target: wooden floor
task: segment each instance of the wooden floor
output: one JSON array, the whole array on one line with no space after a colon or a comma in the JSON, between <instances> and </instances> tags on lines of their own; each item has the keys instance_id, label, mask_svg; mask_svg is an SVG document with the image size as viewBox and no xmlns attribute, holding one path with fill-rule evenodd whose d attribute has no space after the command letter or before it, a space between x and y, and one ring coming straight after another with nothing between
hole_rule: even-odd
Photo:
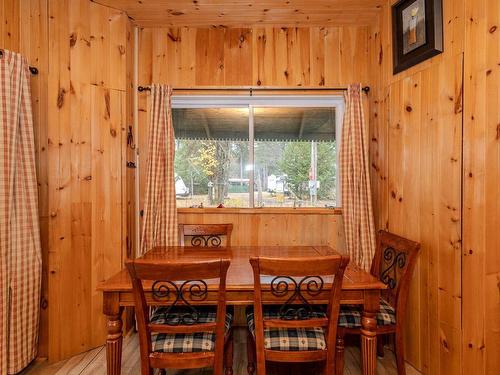
<instances>
[{"instance_id":1,"label":"wooden floor","mask_svg":"<svg viewBox=\"0 0 500 375\"><path fill-rule=\"evenodd\" d=\"M49 365L43 362L35 362L20 375L106 375L106 359L104 346L95 349L55 364ZM122 375L140 375L139 343L137 334L132 334L124 339L123 349L122 370ZM235 340L234 375L246 375L246 333L244 328L237 328L234 333ZM344 374L353 375L361 374L359 349L355 346L346 347L345 367ZM297 366L270 365L267 371L268 375L299 375L309 374L314 375L316 371L310 368ZM394 354L386 348L384 358L378 358L377 375L397 375ZM167 371L167 375L211 375L212 371L208 369L200 370L175 370ZM407 364L407 375L416 375L420 373Z\"/></svg>"}]
</instances>

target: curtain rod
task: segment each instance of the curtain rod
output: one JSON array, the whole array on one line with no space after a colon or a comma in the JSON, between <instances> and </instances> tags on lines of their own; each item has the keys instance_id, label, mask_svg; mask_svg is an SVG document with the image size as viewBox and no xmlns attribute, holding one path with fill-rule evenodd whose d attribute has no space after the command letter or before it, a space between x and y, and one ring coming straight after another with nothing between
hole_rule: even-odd
<instances>
[{"instance_id":1,"label":"curtain rod","mask_svg":"<svg viewBox=\"0 0 500 375\"><path fill-rule=\"evenodd\" d=\"M37 75L38 73L38 69L35 67L29 66L29 69L32 75ZM3 50L0 49L0 58L2 58L4 54Z\"/></svg>"},{"instance_id":2,"label":"curtain rod","mask_svg":"<svg viewBox=\"0 0 500 375\"><path fill-rule=\"evenodd\" d=\"M284 88L262 87L238 88L234 87L224 88L211 87L205 88L200 87L192 88L173 88L173 91L250 91L250 95L254 91L346 91L349 89L345 87L332 88L328 87L311 88L309 87L290 87ZM151 87L147 86L138 86L138 92L151 91ZM370 90L369 86L362 87L362 91L368 94Z\"/></svg>"}]
</instances>

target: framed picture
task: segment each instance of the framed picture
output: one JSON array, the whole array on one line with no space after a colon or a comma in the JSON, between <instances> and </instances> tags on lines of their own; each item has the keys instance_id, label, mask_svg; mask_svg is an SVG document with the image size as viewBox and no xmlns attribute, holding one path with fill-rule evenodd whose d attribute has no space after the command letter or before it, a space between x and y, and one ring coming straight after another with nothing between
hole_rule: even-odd
<instances>
[{"instance_id":1,"label":"framed picture","mask_svg":"<svg viewBox=\"0 0 500 375\"><path fill-rule=\"evenodd\" d=\"M396 74L434 56L443 52L443 30L442 7L442 0L401 0L392 6L393 46L393 73Z\"/></svg>"}]
</instances>

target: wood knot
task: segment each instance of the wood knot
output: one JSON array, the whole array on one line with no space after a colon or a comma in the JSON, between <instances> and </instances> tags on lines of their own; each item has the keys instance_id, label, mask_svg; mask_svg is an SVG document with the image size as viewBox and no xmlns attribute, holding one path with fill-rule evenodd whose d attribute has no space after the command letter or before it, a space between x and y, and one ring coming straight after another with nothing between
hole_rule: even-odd
<instances>
[{"instance_id":1,"label":"wood knot","mask_svg":"<svg viewBox=\"0 0 500 375\"><path fill-rule=\"evenodd\" d=\"M497 30L497 26L495 25L494 25L489 29L489 33L492 34Z\"/></svg>"},{"instance_id":2,"label":"wood knot","mask_svg":"<svg viewBox=\"0 0 500 375\"><path fill-rule=\"evenodd\" d=\"M70 36L70 48L74 47L77 41L77 35L76 33L72 33Z\"/></svg>"},{"instance_id":3,"label":"wood knot","mask_svg":"<svg viewBox=\"0 0 500 375\"><path fill-rule=\"evenodd\" d=\"M105 101L105 108L106 112L105 113L105 117L103 118L107 119L105 120L110 119L110 95L109 90L106 90L105 93L104 97Z\"/></svg>"},{"instance_id":4,"label":"wood knot","mask_svg":"<svg viewBox=\"0 0 500 375\"><path fill-rule=\"evenodd\" d=\"M112 137L116 137L117 133L115 129L110 129L110 134Z\"/></svg>"},{"instance_id":5,"label":"wood knot","mask_svg":"<svg viewBox=\"0 0 500 375\"><path fill-rule=\"evenodd\" d=\"M66 92L67 91L63 88L60 88L58 93L57 100L57 106L60 110L64 104L64 99Z\"/></svg>"},{"instance_id":6,"label":"wood knot","mask_svg":"<svg viewBox=\"0 0 500 375\"><path fill-rule=\"evenodd\" d=\"M180 41L180 38L175 36L170 32L169 31L167 35L168 37L171 41L176 42Z\"/></svg>"},{"instance_id":7,"label":"wood knot","mask_svg":"<svg viewBox=\"0 0 500 375\"><path fill-rule=\"evenodd\" d=\"M408 112L412 112L412 107L408 105L407 107L406 105L406 111Z\"/></svg>"}]
</instances>

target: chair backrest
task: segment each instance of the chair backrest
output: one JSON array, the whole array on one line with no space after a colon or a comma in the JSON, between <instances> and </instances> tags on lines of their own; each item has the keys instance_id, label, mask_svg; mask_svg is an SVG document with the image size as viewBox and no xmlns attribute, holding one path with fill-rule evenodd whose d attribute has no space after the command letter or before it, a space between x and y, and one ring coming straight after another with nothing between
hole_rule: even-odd
<instances>
[{"instance_id":1,"label":"chair backrest","mask_svg":"<svg viewBox=\"0 0 500 375\"><path fill-rule=\"evenodd\" d=\"M381 230L378 234L377 239L377 246L370 273L387 285L387 289L382 292L382 296L395 308L398 315L405 307L409 289L409 285L416 262L418 253L420 249L420 244L391 233L386 231Z\"/></svg>"},{"instance_id":2,"label":"chair backrest","mask_svg":"<svg viewBox=\"0 0 500 375\"><path fill-rule=\"evenodd\" d=\"M175 367L182 359L195 361L202 367L211 366L222 369L224 345L226 306L226 277L230 261L226 259L187 262L171 261L156 262L149 260L138 259L126 261L126 265L132 281L140 343L142 373L149 373L151 368L160 368ZM187 353L153 353L152 348L151 333L157 333L174 334L196 332L216 332L215 352ZM218 293L217 301L217 318L215 323L198 323L198 315L197 304L207 299L209 293ZM166 324L151 324L149 318L149 308L147 302L148 298L151 306L167 306ZM175 307L182 307L186 313L180 319L168 319L168 313ZM206 280L219 279L219 285L213 291L209 290ZM182 355L181 359L175 358Z\"/></svg>"},{"instance_id":3,"label":"chair backrest","mask_svg":"<svg viewBox=\"0 0 500 375\"><path fill-rule=\"evenodd\" d=\"M179 224L179 238L180 246L201 247L210 247L231 246L231 236L233 225L231 224ZM225 245L223 242L224 238L225 236Z\"/></svg>"},{"instance_id":4,"label":"chair backrest","mask_svg":"<svg viewBox=\"0 0 500 375\"><path fill-rule=\"evenodd\" d=\"M318 360L317 354L312 351L272 353L273 351L264 349L264 328L302 328L323 327L326 332L325 336L328 355L333 360L340 303L340 296L343 277L345 269L349 261L349 257L338 255L319 257L282 258L251 257L250 262L253 268L255 292L254 309L256 350L266 359L272 359L271 355L280 355L284 360L288 357L300 355L301 360ZM280 306L278 319L263 319L263 302L271 300L279 301ZM325 317L318 317L312 313L312 303L326 300L329 302ZM264 278L270 282L263 283ZM331 289L327 287L331 284Z\"/></svg>"}]
</instances>

